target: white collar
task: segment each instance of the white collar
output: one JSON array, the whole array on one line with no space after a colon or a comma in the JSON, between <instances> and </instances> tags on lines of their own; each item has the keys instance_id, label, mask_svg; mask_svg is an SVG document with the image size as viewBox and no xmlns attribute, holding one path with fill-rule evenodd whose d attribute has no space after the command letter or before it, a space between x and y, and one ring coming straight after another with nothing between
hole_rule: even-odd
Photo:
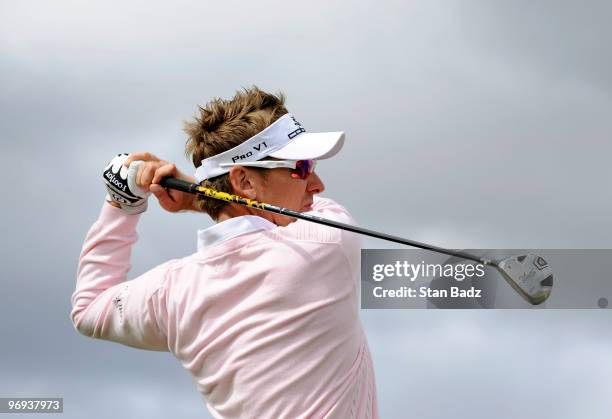
<instances>
[{"instance_id":1,"label":"white collar","mask_svg":"<svg viewBox=\"0 0 612 419\"><path fill-rule=\"evenodd\" d=\"M251 215L243 215L245 216L234 217L221 222L205 229L198 230L197 235L197 250L201 251L208 247L212 246L237 236L260 230L269 230L277 227L275 224L262 217Z\"/></svg>"}]
</instances>

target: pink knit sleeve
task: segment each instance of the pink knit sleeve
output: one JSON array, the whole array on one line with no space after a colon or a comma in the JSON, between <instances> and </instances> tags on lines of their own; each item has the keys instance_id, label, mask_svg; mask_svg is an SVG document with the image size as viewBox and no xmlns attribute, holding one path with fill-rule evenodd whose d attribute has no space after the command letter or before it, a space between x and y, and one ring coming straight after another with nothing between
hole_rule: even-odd
<instances>
[{"instance_id":1,"label":"pink knit sleeve","mask_svg":"<svg viewBox=\"0 0 612 419\"><path fill-rule=\"evenodd\" d=\"M314 196L313 200L313 204L311 212L315 215L325 218L353 225L356 225L356 222L346 208L331 199L318 196Z\"/></svg>"},{"instance_id":2,"label":"pink knit sleeve","mask_svg":"<svg viewBox=\"0 0 612 419\"><path fill-rule=\"evenodd\" d=\"M140 215L129 215L105 202L98 219L90 229L85 239L79 261L76 289L71 298L72 306L71 318L75 327L80 333L93 338L110 340L130 346L149 350L168 351L166 331L167 327L166 287L168 274L173 261L161 265L132 280L126 281L130 267L131 247L137 240L136 226Z\"/></svg>"},{"instance_id":3,"label":"pink knit sleeve","mask_svg":"<svg viewBox=\"0 0 612 419\"><path fill-rule=\"evenodd\" d=\"M288 230L300 231L297 237L305 237L310 236L311 239L322 242L331 241L338 243L350 263L353 276L358 277L360 270L360 262L361 238L359 234L302 220L297 220L296 222L289 225ZM315 196L312 209L309 213L320 217L356 226L357 224L355 220L346 208L331 199Z\"/></svg>"}]
</instances>

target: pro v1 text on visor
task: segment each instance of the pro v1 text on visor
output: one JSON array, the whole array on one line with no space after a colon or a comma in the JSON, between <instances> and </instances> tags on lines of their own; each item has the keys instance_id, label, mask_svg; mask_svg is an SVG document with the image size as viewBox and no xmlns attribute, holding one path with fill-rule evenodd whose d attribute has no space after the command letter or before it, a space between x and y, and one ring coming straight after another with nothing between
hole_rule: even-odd
<instances>
[{"instance_id":1,"label":"pro v1 text on visor","mask_svg":"<svg viewBox=\"0 0 612 419\"><path fill-rule=\"evenodd\" d=\"M275 158L287 160L311 160L326 159L332 157L342 148L345 137L344 132L309 133L291 114L287 113L265 129L232 149L203 160L201 165L196 169L195 177L198 182L228 173L232 165L257 161L269 156Z\"/></svg>"}]
</instances>

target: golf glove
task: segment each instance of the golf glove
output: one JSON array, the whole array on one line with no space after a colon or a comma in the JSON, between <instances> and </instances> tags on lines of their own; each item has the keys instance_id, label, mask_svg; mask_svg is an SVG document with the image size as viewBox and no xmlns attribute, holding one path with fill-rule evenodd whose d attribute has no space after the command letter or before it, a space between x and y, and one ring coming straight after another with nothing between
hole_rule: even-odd
<instances>
[{"instance_id":1,"label":"golf glove","mask_svg":"<svg viewBox=\"0 0 612 419\"><path fill-rule=\"evenodd\" d=\"M121 209L130 214L138 214L144 212L147 208L148 195L152 194L136 185L136 178L139 167L144 161L132 161L128 169L122 164L127 158L129 154L119 154L113 158L104 170L103 174L103 178L107 191L106 201L118 203Z\"/></svg>"}]
</instances>

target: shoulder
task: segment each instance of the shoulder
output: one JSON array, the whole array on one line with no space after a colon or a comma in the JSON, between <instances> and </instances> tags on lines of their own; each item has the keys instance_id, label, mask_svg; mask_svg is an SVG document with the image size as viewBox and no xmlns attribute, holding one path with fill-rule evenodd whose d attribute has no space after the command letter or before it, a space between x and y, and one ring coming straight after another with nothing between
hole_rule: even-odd
<instances>
[{"instance_id":1,"label":"shoulder","mask_svg":"<svg viewBox=\"0 0 612 419\"><path fill-rule=\"evenodd\" d=\"M355 220L347 209L332 199L323 197L315 196L314 199L312 209L309 213L329 219L350 224L355 224Z\"/></svg>"},{"instance_id":2,"label":"shoulder","mask_svg":"<svg viewBox=\"0 0 612 419\"><path fill-rule=\"evenodd\" d=\"M322 243L334 243L344 245L357 240L354 233L350 233L341 229L320 224L315 222L298 219L296 221L284 227L278 227L275 229L271 230L271 235L276 238L283 238L301 241L306 241ZM330 198L324 198L314 196L312 209L305 214L346 224L355 225L355 221L347 209Z\"/></svg>"}]
</instances>

